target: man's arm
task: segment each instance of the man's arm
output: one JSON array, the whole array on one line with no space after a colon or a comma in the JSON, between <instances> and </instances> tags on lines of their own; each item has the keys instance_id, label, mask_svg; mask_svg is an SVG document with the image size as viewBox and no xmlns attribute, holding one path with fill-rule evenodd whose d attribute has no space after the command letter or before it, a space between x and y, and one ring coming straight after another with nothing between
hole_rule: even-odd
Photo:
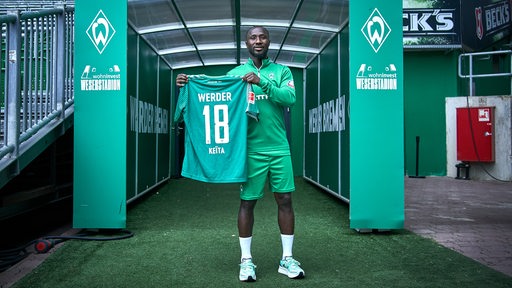
<instances>
[{"instance_id":1,"label":"man's arm","mask_svg":"<svg viewBox=\"0 0 512 288\"><path fill-rule=\"evenodd\" d=\"M278 87L271 82L261 78L253 72L248 73L242 78L249 83L257 85L262 88L263 92L268 95L270 100L278 104L286 107L290 107L294 105L296 98L294 84L292 74L288 67L283 68L283 74L281 78L281 82Z\"/></svg>"},{"instance_id":2,"label":"man's arm","mask_svg":"<svg viewBox=\"0 0 512 288\"><path fill-rule=\"evenodd\" d=\"M283 72L279 86L274 85L271 81L268 81L262 78L259 85L264 92L268 95L270 100L278 104L286 107L290 107L294 105L296 100L295 90L293 78L292 74L289 68L285 67L283 70Z\"/></svg>"},{"instance_id":3,"label":"man's arm","mask_svg":"<svg viewBox=\"0 0 512 288\"><path fill-rule=\"evenodd\" d=\"M188 76L185 74L178 74L177 78L176 79L176 85L181 88L180 89L176 108L175 110L174 119L173 119L175 123L178 123L183 121L183 115L185 112L186 107L188 100L188 91L187 87L184 87L187 82L188 84Z\"/></svg>"},{"instance_id":4,"label":"man's arm","mask_svg":"<svg viewBox=\"0 0 512 288\"><path fill-rule=\"evenodd\" d=\"M176 80L176 85L181 88L182 87L188 82L188 76L185 74L181 73L177 75Z\"/></svg>"}]
</instances>

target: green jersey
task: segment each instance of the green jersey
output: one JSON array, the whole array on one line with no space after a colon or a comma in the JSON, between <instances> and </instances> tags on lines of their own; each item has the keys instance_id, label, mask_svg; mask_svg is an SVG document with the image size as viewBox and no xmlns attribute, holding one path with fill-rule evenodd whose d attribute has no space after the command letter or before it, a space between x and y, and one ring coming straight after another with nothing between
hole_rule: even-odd
<instances>
[{"instance_id":1,"label":"green jersey","mask_svg":"<svg viewBox=\"0 0 512 288\"><path fill-rule=\"evenodd\" d=\"M288 67L274 63L267 58L263 60L262 65L259 69L255 67L251 58L247 63L234 68L227 74L242 76L250 72L256 73L261 78L259 86L252 84L256 102L259 112L259 121L249 121L248 125L247 140L247 148L249 153L257 153L271 155L290 155L290 150L287 138L284 117L284 108L293 106L296 100L294 83L291 71Z\"/></svg>"},{"instance_id":2,"label":"green jersey","mask_svg":"<svg viewBox=\"0 0 512 288\"><path fill-rule=\"evenodd\" d=\"M221 183L244 182L247 178L246 164L247 152L247 124L249 112L248 103L248 94L252 92L249 85L239 77L226 76L188 75L189 80L187 84L181 88L174 118L175 122L183 120L185 124L185 155L181 175L188 178L211 183Z\"/></svg>"}]
</instances>

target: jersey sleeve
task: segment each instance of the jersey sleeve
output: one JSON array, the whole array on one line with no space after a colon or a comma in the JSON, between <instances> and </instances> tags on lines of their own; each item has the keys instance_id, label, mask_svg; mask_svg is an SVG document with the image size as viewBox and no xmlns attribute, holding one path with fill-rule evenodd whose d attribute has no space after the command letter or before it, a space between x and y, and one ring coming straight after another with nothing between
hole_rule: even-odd
<instances>
[{"instance_id":1,"label":"jersey sleeve","mask_svg":"<svg viewBox=\"0 0 512 288\"><path fill-rule=\"evenodd\" d=\"M183 116L185 113L186 108L188 100L188 84L185 84L185 86L181 87L174 116L174 122L177 123L184 121Z\"/></svg>"},{"instance_id":2,"label":"jersey sleeve","mask_svg":"<svg viewBox=\"0 0 512 288\"><path fill-rule=\"evenodd\" d=\"M289 68L285 66L283 66L281 81L278 86L267 80L263 78L260 79L260 86L264 93L268 95L270 100L276 103L286 107L290 107L294 105L296 100L295 90L293 78L292 74Z\"/></svg>"}]
</instances>

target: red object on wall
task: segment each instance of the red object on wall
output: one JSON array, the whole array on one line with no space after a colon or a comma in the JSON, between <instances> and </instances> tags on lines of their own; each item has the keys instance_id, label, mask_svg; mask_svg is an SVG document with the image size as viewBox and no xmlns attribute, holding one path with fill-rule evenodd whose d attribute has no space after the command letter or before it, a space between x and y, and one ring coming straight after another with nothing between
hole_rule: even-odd
<instances>
[{"instance_id":1,"label":"red object on wall","mask_svg":"<svg viewBox=\"0 0 512 288\"><path fill-rule=\"evenodd\" d=\"M494 107L472 107L468 108L456 108L457 126L457 160L467 162L494 162Z\"/></svg>"}]
</instances>

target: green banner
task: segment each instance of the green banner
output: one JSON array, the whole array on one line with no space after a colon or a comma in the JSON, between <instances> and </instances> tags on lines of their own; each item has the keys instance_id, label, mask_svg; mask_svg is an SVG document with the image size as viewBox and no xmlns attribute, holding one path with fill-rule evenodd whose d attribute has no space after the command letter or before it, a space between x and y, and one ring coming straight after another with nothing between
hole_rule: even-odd
<instances>
[{"instance_id":1,"label":"green banner","mask_svg":"<svg viewBox=\"0 0 512 288\"><path fill-rule=\"evenodd\" d=\"M404 129L403 118L403 65L402 0L382 1L374 0L370 1L349 1L350 65L350 102L349 106L350 128L350 226L354 229L396 229L403 228L404 216L404 154L403 133Z\"/></svg>"},{"instance_id":2,"label":"green banner","mask_svg":"<svg viewBox=\"0 0 512 288\"><path fill-rule=\"evenodd\" d=\"M126 228L126 178L127 98L126 87L127 53L127 0L110 1L90 0L75 0L75 57L74 76L75 97L74 132L74 193L73 228Z\"/></svg>"}]
</instances>

